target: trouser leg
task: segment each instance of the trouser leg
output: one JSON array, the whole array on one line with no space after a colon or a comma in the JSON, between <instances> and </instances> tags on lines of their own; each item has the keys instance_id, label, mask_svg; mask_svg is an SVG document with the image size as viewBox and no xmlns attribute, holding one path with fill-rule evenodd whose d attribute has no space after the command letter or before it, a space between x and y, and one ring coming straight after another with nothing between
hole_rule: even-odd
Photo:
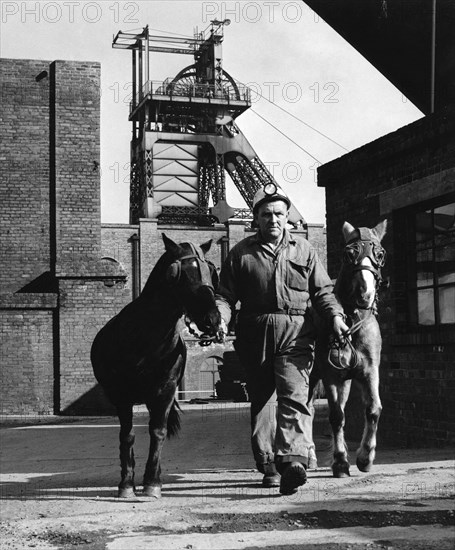
<instances>
[{"instance_id":1,"label":"trouser leg","mask_svg":"<svg viewBox=\"0 0 455 550\"><path fill-rule=\"evenodd\" d=\"M277 416L277 426L275 444L275 459L278 471L282 471L287 462L299 462L308 467L310 449L313 447L312 426L313 417L311 408L308 403L309 391L309 378L314 358L314 345L311 339L302 334L297 338L295 346L275 358L274 366L278 405Z\"/></svg>"},{"instance_id":2,"label":"trouser leg","mask_svg":"<svg viewBox=\"0 0 455 550\"><path fill-rule=\"evenodd\" d=\"M250 411L251 419L251 443L253 454L258 470L264 474L275 473L274 465L276 424L276 403L275 380L273 369L273 363L267 352L270 336L266 322L255 324L250 324L241 330L235 345L240 360L246 370L247 378L247 389L251 407Z\"/></svg>"},{"instance_id":3,"label":"trouser leg","mask_svg":"<svg viewBox=\"0 0 455 550\"><path fill-rule=\"evenodd\" d=\"M275 449L274 445L276 430L276 393L272 390L272 394L269 398L270 390L261 394L256 387L253 391L250 383L249 395L251 402L251 444L254 458L259 471L263 473L269 473L264 466L274 462Z\"/></svg>"},{"instance_id":4,"label":"trouser leg","mask_svg":"<svg viewBox=\"0 0 455 550\"><path fill-rule=\"evenodd\" d=\"M314 357L314 341L311 335L311 323L305 323L303 318L278 315L268 315L264 321L242 327L238 332L236 349L247 373L247 387L251 405L251 440L254 457L259 471L265 473L265 465L275 462L279 471L279 465L297 461L307 466L310 449L313 445L312 432L312 417L308 403L309 379Z\"/></svg>"}]
</instances>

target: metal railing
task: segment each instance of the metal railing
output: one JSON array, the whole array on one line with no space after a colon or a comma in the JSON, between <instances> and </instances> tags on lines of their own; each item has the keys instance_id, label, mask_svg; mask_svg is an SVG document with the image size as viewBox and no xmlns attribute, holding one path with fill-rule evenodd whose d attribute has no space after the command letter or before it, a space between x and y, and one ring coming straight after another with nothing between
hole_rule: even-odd
<instances>
[{"instance_id":1,"label":"metal railing","mask_svg":"<svg viewBox=\"0 0 455 550\"><path fill-rule=\"evenodd\" d=\"M171 97L183 97L195 99L203 99L209 102L217 102L221 101L229 103L236 101L251 103L251 91L247 86L238 84L236 89L224 81L221 87L202 83L195 83L182 80L174 82L170 79L163 81L148 81L142 86L142 90L138 90L130 104L130 113L136 108L143 99L149 95L158 95Z\"/></svg>"}]
</instances>

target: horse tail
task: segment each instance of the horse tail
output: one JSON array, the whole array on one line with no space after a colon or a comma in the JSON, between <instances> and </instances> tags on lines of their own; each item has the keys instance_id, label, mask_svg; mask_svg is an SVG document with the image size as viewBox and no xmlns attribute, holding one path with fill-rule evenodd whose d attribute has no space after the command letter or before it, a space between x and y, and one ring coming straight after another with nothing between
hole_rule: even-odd
<instances>
[{"instance_id":1,"label":"horse tail","mask_svg":"<svg viewBox=\"0 0 455 550\"><path fill-rule=\"evenodd\" d=\"M180 416L179 410L181 410L178 401L174 400L169 413L167 425L167 437L170 438L178 433L181 427Z\"/></svg>"}]
</instances>

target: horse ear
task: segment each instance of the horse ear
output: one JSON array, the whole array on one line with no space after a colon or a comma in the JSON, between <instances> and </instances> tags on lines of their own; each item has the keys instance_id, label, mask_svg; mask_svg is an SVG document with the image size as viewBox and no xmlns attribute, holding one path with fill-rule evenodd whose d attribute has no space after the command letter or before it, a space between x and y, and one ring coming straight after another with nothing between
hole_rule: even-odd
<instances>
[{"instance_id":1,"label":"horse ear","mask_svg":"<svg viewBox=\"0 0 455 550\"><path fill-rule=\"evenodd\" d=\"M374 227L372 231L376 234L379 240L380 241L381 241L386 233L387 227L387 220L385 219Z\"/></svg>"},{"instance_id":2,"label":"horse ear","mask_svg":"<svg viewBox=\"0 0 455 550\"><path fill-rule=\"evenodd\" d=\"M210 271L212 282L213 287L216 293L219 285L219 275L216 267L214 263L210 261L207 261Z\"/></svg>"},{"instance_id":3,"label":"horse ear","mask_svg":"<svg viewBox=\"0 0 455 550\"><path fill-rule=\"evenodd\" d=\"M162 236L166 250L175 256L180 252L180 248L179 245L165 235L165 233L162 233Z\"/></svg>"},{"instance_id":4,"label":"horse ear","mask_svg":"<svg viewBox=\"0 0 455 550\"><path fill-rule=\"evenodd\" d=\"M200 247L204 254L204 256L207 254L211 247L213 240L211 239L205 243L201 244Z\"/></svg>"},{"instance_id":5,"label":"horse ear","mask_svg":"<svg viewBox=\"0 0 455 550\"><path fill-rule=\"evenodd\" d=\"M355 227L350 224L349 222L345 221L342 227L342 230L345 242L348 242L352 236L353 232L355 231Z\"/></svg>"}]
</instances>

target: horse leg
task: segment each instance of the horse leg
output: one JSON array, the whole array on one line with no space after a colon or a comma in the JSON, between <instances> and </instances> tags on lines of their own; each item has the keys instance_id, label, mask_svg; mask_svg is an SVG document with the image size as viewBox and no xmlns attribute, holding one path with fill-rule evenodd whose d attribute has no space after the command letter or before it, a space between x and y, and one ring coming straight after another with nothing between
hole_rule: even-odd
<instances>
[{"instance_id":1,"label":"horse leg","mask_svg":"<svg viewBox=\"0 0 455 550\"><path fill-rule=\"evenodd\" d=\"M345 415L344 410L349 394L351 382L349 379L337 385L332 383L326 386L327 397L329 405L329 419L333 433L334 453L333 451L334 460L332 467L333 476L337 478L346 477L350 475L347 448L344 436Z\"/></svg>"},{"instance_id":2,"label":"horse leg","mask_svg":"<svg viewBox=\"0 0 455 550\"><path fill-rule=\"evenodd\" d=\"M118 493L119 498L130 498L135 495L134 474L134 470L135 464L133 446L135 439L133 427L133 410L132 405L127 404L116 407L120 423L120 451L121 473L121 480Z\"/></svg>"},{"instance_id":3,"label":"horse leg","mask_svg":"<svg viewBox=\"0 0 455 550\"><path fill-rule=\"evenodd\" d=\"M169 414L174 402L174 391L169 399L165 401L157 398L156 402L147 405L150 417L149 424L150 444L148 460L147 461L143 480L144 494L146 496L157 498L161 498L161 489L162 485L161 478L161 454L164 442L166 438L168 430L168 420Z\"/></svg>"},{"instance_id":4,"label":"horse leg","mask_svg":"<svg viewBox=\"0 0 455 550\"><path fill-rule=\"evenodd\" d=\"M361 381L363 395L363 399L365 404L365 425L362 439L357 454L356 464L359 470L363 472L367 472L371 469L375 457L376 441L376 437L379 419L382 409L379 393L379 378L377 371L366 377Z\"/></svg>"}]
</instances>

